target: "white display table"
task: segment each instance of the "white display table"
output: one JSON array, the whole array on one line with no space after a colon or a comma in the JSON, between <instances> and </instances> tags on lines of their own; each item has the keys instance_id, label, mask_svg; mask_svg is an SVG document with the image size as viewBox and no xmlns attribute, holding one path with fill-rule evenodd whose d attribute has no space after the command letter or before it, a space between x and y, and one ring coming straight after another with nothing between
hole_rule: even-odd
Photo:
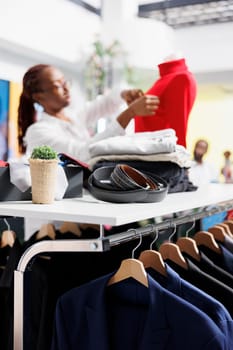
<instances>
[{"instance_id":1,"label":"white display table","mask_svg":"<svg viewBox=\"0 0 233 350\"><path fill-rule=\"evenodd\" d=\"M68 221L97 224L104 225L102 224L116 226L155 217L192 209L213 205L226 201L233 200L233 184L209 184L211 185L201 187L197 191L168 194L166 198L162 201L157 203L131 203L127 204L111 203L100 201L87 194L81 198L69 199L65 199L61 201L57 201L53 204L46 205L34 204L30 201L20 202L0 202L0 215L4 215L22 217L29 217L52 220Z\"/></svg>"}]
</instances>

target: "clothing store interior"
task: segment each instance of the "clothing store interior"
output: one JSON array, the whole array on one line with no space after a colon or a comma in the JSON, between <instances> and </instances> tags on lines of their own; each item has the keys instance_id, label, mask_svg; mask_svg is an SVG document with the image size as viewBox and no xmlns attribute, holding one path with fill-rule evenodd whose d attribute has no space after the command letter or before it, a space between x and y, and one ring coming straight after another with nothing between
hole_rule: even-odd
<instances>
[{"instance_id":1,"label":"clothing store interior","mask_svg":"<svg viewBox=\"0 0 233 350\"><path fill-rule=\"evenodd\" d=\"M0 2L0 350L233 350L233 143L232 139L233 89L233 0L9 0Z\"/></svg>"}]
</instances>

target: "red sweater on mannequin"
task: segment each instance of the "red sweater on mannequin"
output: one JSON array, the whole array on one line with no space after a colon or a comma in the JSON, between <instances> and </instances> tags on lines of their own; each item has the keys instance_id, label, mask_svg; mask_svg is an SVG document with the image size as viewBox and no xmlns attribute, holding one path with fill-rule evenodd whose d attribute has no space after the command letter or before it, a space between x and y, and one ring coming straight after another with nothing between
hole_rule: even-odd
<instances>
[{"instance_id":1,"label":"red sweater on mannequin","mask_svg":"<svg viewBox=\"0 0 233 350\"><path fill-rule=\"evenodd\" d=\"M160 77L154 84L145 94L155 95L159 97L160 101L160 104L155 116L135 116L135 132L139 132L160 130L168 128L174 129L178 138L177 143L186 147L186 137L188 118L196 97L197 88L195 79L192 73L188 69L184 58L162 63L158 65Z\"/></svg>"}]
</instances>

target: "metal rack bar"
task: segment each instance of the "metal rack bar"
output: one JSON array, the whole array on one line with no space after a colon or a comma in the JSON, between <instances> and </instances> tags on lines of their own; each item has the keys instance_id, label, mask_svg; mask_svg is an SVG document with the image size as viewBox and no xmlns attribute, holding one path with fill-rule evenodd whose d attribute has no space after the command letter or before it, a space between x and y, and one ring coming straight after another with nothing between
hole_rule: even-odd
<instances>
[{"instance_id":1,"label":"metal rack bar","mask_svg":"<svg viewBox=\"0 0 233 350\"><path fill-rule=\"evenodd\" d=\"M223 202L217 205L199 208L198 211L176 218L168 219L161 223L153 224L140 228L128 230L128 231L106 237L104 237L104 229L103 225L100 225L100 235L99 239L75 240L44 241L36 243L27 249L20 259L17 269L14 274L14 350L23 350L23 327L24 305L24 273L36 255L47 252L99 252L108 250L112 246L126 242L130 240L138 238L139 235L145 236L150 234L154 231L169 228L174 224L178 225L203 218L220 212L228 210L233 208L233 200L229 201Z\"/></svg>"},{"instance_id":2,"label":"metal rack bar","mask_svg":"<svg viewBox=\"0 0 233 350\"><path fill-rule=\"evenodd\" d=\"M233 199L232 201L224 202L214 206L208 206L203 208L199 208L199 211L195 212L176 218L168 219L163 222L156 224L150 224L142 228L130 229L125 232L120 233L108 236L110 246L113 246L122 243L126 242L133 239L137 239L139 235L144 236L148 235L152 233L156 230L162 230L173 227L171 225L180 225L194 220L196 221L202 218L210 216L214 214L229 210L233 208Z\"/></svg>"}]
</instances>

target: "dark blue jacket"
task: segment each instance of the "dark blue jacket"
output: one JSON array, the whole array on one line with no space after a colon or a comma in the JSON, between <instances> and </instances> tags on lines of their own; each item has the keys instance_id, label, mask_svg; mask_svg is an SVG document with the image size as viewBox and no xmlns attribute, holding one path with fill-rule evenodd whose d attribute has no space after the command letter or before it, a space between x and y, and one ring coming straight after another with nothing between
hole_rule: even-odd
<instances>
[{"instance_id":1,"label":"dark blue jacket","mask_svg":"<svg viewBox=\"0 0 233 350\"><path fill-rule=\"evenodd\" d=\"M225 248L229 250L232 254L233 252L233 239L227 235L225 235L223 244Z\"/></svg>"},{"instance_id":2,"label":"dark blue jacket","mask_svg":"<svg viewBox=\"0 0 233 350\"><path fill-rule=\"evenodd\" d=\"M206 313L215 323L224 334L225 334L226 338L227 345L226 349L233 350L233 321L229 313L223 304L200 289L196 287L190 283L181 278L171 267L166 264L166 268L167 276L164 276L157 272L153 269L148 269L149 274L163 287L195 306L199 309Z\"/></svg>"},{"instance_id":3,"label":"dark blue jacket","mask_svg":"<svg viewBox=\"0 0 233 350\"><path fill-rule=\"evenodd\" d=\"M166 350L226 350L226 338L216 325L207 315L179 297L163 288L148 275L149 287L147 288L132 278L107 286L108 281L113 274L109 274L68 292L59 298L56 308L55 327L52 346L51 350Z\"/></svg>"},{"instance_id":4,"label":"dark blue jacket","mask_svg":"<svg viewBox=\"0 0 233 350\"><path fill-rule=\"evenodd\" d=\"M218 242L219 247L220 245L221 250L221 254L219 254L213 251L209 248L205 246L202 245L198 246L198 249L208 256L213 262L219 266L232 274L233 274L233 253L232 253L226 248L224 246L221 242Z\"/></svg>"}]
</instances>

